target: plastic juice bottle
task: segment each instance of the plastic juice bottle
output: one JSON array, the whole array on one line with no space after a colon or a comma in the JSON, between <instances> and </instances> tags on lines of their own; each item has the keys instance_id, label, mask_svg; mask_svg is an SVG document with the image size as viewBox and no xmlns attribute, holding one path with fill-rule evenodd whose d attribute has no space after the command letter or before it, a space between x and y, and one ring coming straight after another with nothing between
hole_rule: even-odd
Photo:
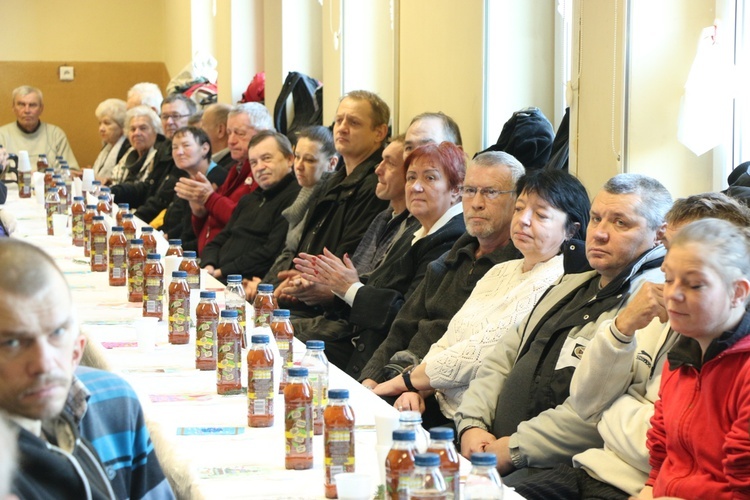
<instances>
[{"instance_id":1,"label":"plastic juice bottle","mask_svg":"<svg viewBox=\"0 0 750 500\"><path fill-rule=\"evenodd\" d=\"M172 271L172 280L168 289L168 320L169 344L188 344L190 337L189 333L190 325L190 289L187 283L187 274L183 271Z\"/></svg>"},{"instance_id":2,"label":"plastic juice bottle","mask_svg":"<svg viewBox=\"0 0 750 500\"><path fill-rule=\"evenodd\" d=\"M386 458L385 468L386 482L386 496L392 500L398 500L407 498L409 488L413 483L411 479L414 469L414 460L417 453L415 441L415 434L414 430L408 429L398 429L393 431L393 445Z\"/></svg>"},{"instance_id":3,"label":"plastic juice bottle","mask_svg":"<svg viewBox=\"0 0 750 500\"><path fill-rule=\"evenodd\" d=\"M248 427L272 427L274 420L274 403L273 374L274 358L273 353L269 347L269 335L252 335L250 349L247 355L248 377Z\"/></svg>"},{"instance_id":4,"label":"plastic juice bottle","mask_svg":"<svg viewBox=\"0 0 750 500\"><path fill-rule=\"evenodd\" d=\"M129 204L127 203L120 203L122 204L117 204L118 208L118 211L116 215L116 219L117 225L122 226L123 226L123 216L125 213L129 213Z\"/></svg>"},{"instance_id":5,"label":"plastic juice bottle","mask_svg":"<svg viewBox=\"0 0 750 500\"><path fill-rule=\"evenodd\" d=\"M108 245L107 234L107 229L105 225L103 216L94 216L90 233L91 243L90 259L92 272L108 272L108 254L107 249Z\"/></svg>"},{"instance_id":6,"label":"plastic juice bottle","mask_svg":"<svg viewBox=\"0 0 750 500\"><path fill-rule=\"evenodd\" d=\"M196 308L196 368L200 370L215 370L217 362L217 340L216 336L220 313L215 299L216 295L214 291L200 291L200 301Z\"/></svg>"},{"instance_id":7,"label":"plastic juice bottle","mask_svg":"<svg viewBox=\"0 0 750 500\"><path fill-rule=\"evenodd\" d=\"M108 260L109 282L109 286L127 286L127 257L126 248L127 242L121 226L114 226L108 242L109 256Z\"/></svg>"},{"instance_id":8,"label":"plastic juice bottle","mask_svg":"<svg viewBox=\"0 0 750 500\"><path fill-rule=\"evenodd\" d=\"M72 245L79 247L83 247L85 243L85 232L84 215L86 210L82 196L77 196L73 198L73 203L71 207L72 219Z\"/></svg>"},{"instance_id":9,"label":"plastic juice bottle","mask_svg":"<svg viewBox=\"0 0 750 500\"><path fill-rule=\"evenodd\" d=\"M464 498L467 500L502 500L504 495L503 485L499 475L496 469L497 463L497 456L493 453L473 453L470 458L471 459L472 469L467 477L464 489Z\"/></svg>"},{"instance_id":10,"label":"plastic juice bottle","mask_svg":"<svg viewBox=\"0 0 750 500\"><path fill-rule=\"evenodd\" d=\"M47 190L45 201L46 217L47 235L54 235L53 218L53 214L58 213L58 206L60 202L59 194L56 188L52 187Z\"/></svg>"},{"instance_id":11,"label":"plastic juice bottle","mask_svg":"<svg viewBox=\"0 0 750 500\"><path fill-rule=\"evenodd\" d=\"M99 215L109 215L111 211L111 207L105 195L98 195L97 211Z\"/></svg>"},{"instance_id":12,"label":"plastic juice bottle","mask_svg":"<svg viewBox=\"0 0 750 500\"><path fill-rule=\"evenodd\" d=\"M19 198L31 198L32 180L32 173L29 169L29 171L20 172L22 171L17 172Z\"/></svg>"},{"instance_id":13,"label":"plastic juice bottle","mask_svg":"<svg viewBox=\"0 0 750 500\"><path fill-rule=\"evenodd\" d=\"M159 253L149 253L143 269L144 284L143 299L143 317L156 317L161 321L163 318L163 298L164 290L163 267L160 261L161 257Z\"/></svg>"},{"instance_id":14,"label":"plastic juice bottle","mask_svg":"<svg viewBox=\"0 0 750 500\"><path fill-rule=\"evenodd\" d=\"M48 160L47 159L46 154L39 154L38 157L36 165L37 167L37 171L40 172L45 172L47 168L49 168Z\"/></svg>"},{"instance_id":15,"label":"plastic juice bottle","mask_svg":"<svg viewBox=\"0 0 750 500\"><path fill-rule=\"evenodd\" d=\"M125 236L129 246L131 240L136 238L136 228L135 224L133 220L133 214L125 213L122 217L122 225Z\"/></svg>"},{"instance_id":16,"label":"plastic juice bottle","mask_svg":"<svg viewBox=\"0 0 750 500\"><path fill-rule=\"evenodd\" d=\"M195 251L183 251L183 259L179 266L179 270L187 272L187 281L190 289L200 289L200 268L197 262L197 255Z\"/></svg>"},{"instance_id":17,"label":"plastic juice bottle","mask_svg":"<svg viewBox=\"0 0 750 500\"><path fill-rule=\"evenodd\" d=\"M328 390L329 364L324 352L325 346L325 342L320 340L310 340L306 342L306 351L301 361L300 365L308 368L309 372L309 380L313 389L314 435L323 435L324 418L323 414L328 402Z\"/></svg>"},{"instance_id":18,"label":"plastic juice bottle","mask_svg":"<svg viewBox=\"0 0 750 500\"><path fill-rule=\"evenodd\" d=\"M101 182L97 180L93 180L91 184L91 191L88 193L90 194L94 197L98 199L98 197L100 193L101 186Z\"/></svg>"},{"instance_id":19,"label":"plastic juice bottle","mask_svg":"<svg viewBox=\"0 0 750 500\"><path fill-rule=\"evenodd\" d=\"M223 395L240 394L242 389L241 378L242 361L240 340L241 332L237 319L237 310L223 310L220 314L220 321L217 327L217 393Z\"/></svg>"},{"instance_id":20,"label":"plastic juice bottle","mask_svg":"<svg viewBox=\"0 0 750 500\"><path fill-rule=\"evenodd\" d=\"M66 203L67 206L70 206L72 202L72 176L70 171L70 167L66 164L61 167L61 176L65 186L67 194Z\"/></svg>"},{"instance_id":21,"label":"plastic juice bottle","mask_svg":"<svg viewBox=\"0 0 750 500\"><path fill-rule=\"evenodd\" d=\"M401 411L399 414L399 427L405 429L410 429L415 431L415 440L417 449L419 453L424 453L427 449L429 441L429 435L422 426L422 416L420 412L416 411Z\"/></svg>"},{"instance_id":22,"label":"plastic juice bottle","mask_svg":"<svg viewBox=\"0 0 750 500\"><path fill-rule=\"evenodd\" d=\"M337 498L337 494L334 476L339 473L355 471L355 445L354 434L355 416L353 410L348 402L349 394L348 389L331 389L329 393L329 402L324 413L325 426L324 441L325 458L324 462L325 474L325 498Z\"/></svg>"},{"instance_id":23,"label":"plastic juice bottle","mask_svg":"<svg viewBox=\"0 0 750 500\"><path fill-rule=\"evenodd\" d=\"M60 199L60 203L58 205L58 214L67 214L67 209L68 205L67 203L68 193L67 189L65 185L62 181L57 181L56 185Z\"/></svg>"},{"instance_id":24,"label":"plastic juice bottle","mask_svg":"<svg viewBox=\"0 0 750 500\"><path fill-rule=\"evenodd\" d=\"M93 222L93 218L96 214L96 205L86 205L86 210L83 217L84 225L84 254L86 257L90 257L91 247L91 229Z\"/></svg>"},{"instance_id":25,"label":"plastic juice bottle","mask_svg":"<svg viewBox=\"0 0 750 500\"><path fill-rule=\"evenodd\" d=\"M55 157L55 161L54 166L55 172L59 172L59 171L61 167L64 162L64 158L60 155L56 155Z\"/></svg>"},{"instance_id":26,"label":"plastic juice bottle","mask_svg":"<svg viewBox=\"0 0 750 500\"><path fill-rule=\"evenodd\" d=\"M143 246L147 253L156 253L156 241L155 237L153 233L154 229L149 226L145 226L141 228L141 238L143 241Z\"/></svg>"},{"instance_id":27,"label":"plastic juice bottle","mask_svg":"<svg viewBox=\"0 0 750 500\"><path fill-rule=\"evenodd\" d=\"M279 387L279 393L283 394L288 377L287 370L293 366L293 354L292 343L294 336L294 330L290 320L290 311L285 309L275 309L273 313L270 326L278 347L280 355L280 362L282 363L281 374L282 374Z\"/></svg>"},{"instance_id":28,"label":"plastic juice bottle","mask_svg":"<svg viewBox=\"0 0 750 500\"><path fill-rule=\"evenodd\" d=\"M130 241L130 247L128 250L128 302L143 302L144 286L144 269L147 255L144 248L142 239L134 239Z\"/></svg>"},{"instance_id":29,"label":"plastic juice bottle","mask_svg":"<svg viewBox=\"0 0 750 500\"><path fill-rule=\"evenodd\" d=\"M440 456L434 453L423 453L415 456L415 467L412 479L413 483L409 489L408 494L408 500L447 500L447 495L446 488L443 476L439 468L440 462Z\"/></svg>"},{"instance_id":30,"label":"plastic juice bottle","mask_svg":"<svg viewBox=\"0 0 750 500\"><path fill-rule=\"evenodd\" d=\"M238 323L241 329L242 335L241 344L243 348L247 346L246 337L247 328L246 317L246 306L245 293L242 284L242 276L238 274L227 275L227 285L225 289L225 308L228 310L236 310L238 314Z\"/></svg>"},{"instance_id":31,"label":"plastic juice bottle","mask_svg":"<svg viewBox=\"0 0 750 500\"><path fill-rule=\"evenodd\" d=\"M445 481L447 496L449 500L456 500L460 499L460 464L457 451L453 442L455 433L453 429L446 427L435 427L430 430L430 443L427 449L428 453L436 453L440 458L440 470Z\"/></svg>"},{"instance_id":32,"label":"plastic juice bottle","mask_svg":"<svg viewBox=\"0 0 750 500\"><path fill-rule=\"evenodd\" d=\"M254 301L254 323L255 327L266 326L270 324L272 314L274 310L273 293L273 285L261 283L257 288L257 294Z\"/></svg>"},{"instance_id":33,"label":"plastic juice bottle","mask_svg":"<svg viewBox=\"0 0 750 500\"><path fill-rule=\"evenodd\" d=\"M45 193L51 188L55 187L55 183L53 180L54 173L54 169L50 167L46 167L44 173L44 181Z\"/></svg>"},{"instance_id":34,"label":"plastic juice bottle","mask_svg":"<svg viewBox=\"0 0 750 500\"><path fill-rule=\"evenodd\" d=\"M169 246L165 255L168 256L176 256L181 257L183 256L182 243L180 239L168 239Z\"/></svg>"},{"instance_id":35,"label":"plastic juice bottle","mask_svg":"<svg viewBox=\"0 0 750 500\"><path fill-rule=\"evenodd\" d=\"M313 427L312 404L312 388L308 380L308 369L304 367L291 367L289 371L289 380L284 390L285 410L285 439L286 443L285 468L299 470L313 468Z\"/></svg>"},{"instance_id":36,"label":"plastic juice bottle","mask_svg":"<svg viewBox=\"0 0 750 500\"><path fill-rule=\"evenodd\" d=\"M101 186L99 190L99 196L105 196L106 200L107 203L109 207L109 211L108 215L113 216L113 208L111 192L110 188L105 186Z\"/></svg>"}]
</instances>

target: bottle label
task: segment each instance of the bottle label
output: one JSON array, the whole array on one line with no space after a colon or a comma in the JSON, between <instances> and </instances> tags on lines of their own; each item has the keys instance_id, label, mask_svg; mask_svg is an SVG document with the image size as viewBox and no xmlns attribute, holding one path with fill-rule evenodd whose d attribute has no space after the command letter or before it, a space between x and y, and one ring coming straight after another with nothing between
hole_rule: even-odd
<instances>
[{"instance_id":1,"label":"bottle label","mask_svg":"<svg viewBox=\"0 0 750 500\"><path fill-rule=\"evenodd\" d=\"M199 289L200 287L200 276L199 274L197 275L188 275L187 278L187 282L189 286L190 289Z\"/></svg>"},{"instance_id":2,"label":"bottle label","mask_svg":"<svg viewBox=\"0 0 750 500\"><path fill-rule=\"evenodd\" d=\"M285 421L286 455L298 455L312 453L313 424L312 415L312 409L310 405L295 405L292 403L286 405L286 416Z\"/></svg>"},{"instance_id":3,"label":"bottle label","mask_svg":"<svg viewBox=\"0 0 750 500\"><path fill-rule=\"evenodd\" d=\"M249 407L253 415L273 415L273 400L274 396L273 389L273 381L272 370L268 368L249 369L248 391Z\"/></svg>"},{"instance_id":4,"label":"bottle label","mask_svg":"<svg viewBox=\"0 0 750 500\"><path fill-rule=\"evenodd\" d=\"M201 359L212 359L216 356L215 345L216 331L218 323L218 320L206 320L201 317L197 318L196 333L196 358Z\"/></svg>"},{"instance_id":5,"label":"bottle label","mask_svg":"<svg viewBox=\"0 0 750 500\"><path fill-rule=\"evenodd\" d=\"M129 266L128 275L128 291L131 293L143 293L144 282L143 273L143 268L144 264L141 262L134 262Z\"/></svg>"},{"instance_id":6,"label":"bottle label","mask_svg":"<svg viewBox=\"0 0 750 500\"><path fill-rule=\"evenodd\" d=\"M169 314L168 321L169 333L181 333L185 334L189 333L189 325L188 312L190 308L189 302L189 298L175 298L171 297L169 303Z\"/></svg>"},{"instance_id":7,"label":"bottle label","mask_svg":"<svg viewBox=\"0 0 750 500\"><path fill-rule=\"evenodd\" d=\"M341 429L334 429L326 428L326 454L324 463L327 470L329 470L328 479L332 478L337 474L343 472L354 472L355 459L354 458L354 448L353 435L349 428Z\"/></svg>"},{"instance_id":8,"label":"bottle label","mask_svg":"<svg viewBox=\"0 0 750 500\"><path fill-rule=\"evenodd\" d=\"M79 243L84 241L84 227L83 216L82 214L72 215L72 225L73 241Z\"/></svg>"},{"instance_id":9,"label":"bottle label","mask_svg":"<svg viewBox=\"0 0 750 500\"><path fill-rule=\"evenodd\" d=\"M162 278L158 277L146 277L145 280L145 286L144 290L145 296L149 300L161 302L163 298L163 283Z\"/></svg>"},{"instance_id":10,"label":"bottle label","mask_svg":"<svg viewBox=\"0 0 750 500\"><path fill-rule=\"evenodd\" d=\"M235 383L240 383L241 366L242 366L240 345L239 342L227 341L229 342L220 342L218 346L217 359L217 382L222 383L230 382Z\"/></svg>"}]
</instances>

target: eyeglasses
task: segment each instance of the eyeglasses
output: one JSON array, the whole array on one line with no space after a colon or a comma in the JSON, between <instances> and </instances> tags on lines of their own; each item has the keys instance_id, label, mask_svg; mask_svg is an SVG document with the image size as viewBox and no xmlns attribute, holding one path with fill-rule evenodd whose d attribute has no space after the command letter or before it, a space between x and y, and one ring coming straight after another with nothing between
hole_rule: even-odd
<instances>
[{"instance_id":1,"label":"eyeglasses","mask_svg":"<svg viewBox=\"0 0 750 500\"><path fill-rule=\"evenodd\" d=\"M515 190L507 190L503 191L492 188L479 188L471 186L463 186L460 190L462 197L466 199L472 199L479 192L484 198L489 200L493 200L497 198L503 194L515 193Z\"/></svg>"},{"instance_id":2,"label":"eyeglasses","mask_svg":"<svg viewBox=\"0 0 750 500\"><path fill-rule=\"evenodd\" d=\"M187 114L163 114L165 115L161 115L161 120L167 122L170 118L174 121L176 121L180 119L189 117L191 115Z\"/></svg>"}]
</instances>

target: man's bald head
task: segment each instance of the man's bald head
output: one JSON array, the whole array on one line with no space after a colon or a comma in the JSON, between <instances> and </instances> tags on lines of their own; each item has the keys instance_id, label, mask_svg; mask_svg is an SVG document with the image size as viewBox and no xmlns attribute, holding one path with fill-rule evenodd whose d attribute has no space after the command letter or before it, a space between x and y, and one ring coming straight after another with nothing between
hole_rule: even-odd
<instances>
[{"instance_id":1,"label":"man's bald head","mask_svg":"<svg viewBox=\"0 0 750 500\"><path fill-rule=\"evenodd\" d=\"M3 271L0 275L0 290L23 296L31 296L43 289L52 285L58 286L62 284L66 295L70 298L70 292L62 273L50 256L37 247L16 239L2 239L0 243L0 262L5 263Z\"/></svg>"}]
</instances>

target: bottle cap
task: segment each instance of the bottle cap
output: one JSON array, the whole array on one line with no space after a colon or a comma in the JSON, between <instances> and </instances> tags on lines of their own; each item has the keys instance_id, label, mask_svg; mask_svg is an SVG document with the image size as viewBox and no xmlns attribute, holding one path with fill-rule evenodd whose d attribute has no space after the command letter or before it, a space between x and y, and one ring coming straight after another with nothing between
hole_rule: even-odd
<instances>
[{"instance_id":1,"label":"bottle cap","mask_svg":"<svg viewBox=\"0 0 750 500\"><path fill-rule=\"evenodd\" d=\"M272 315L274 316L278 316L284 318L289 318L290 316L290 311L287 309L274 309Z\"/></svg>"},{"instance_id":2,"label":"bottle cap","mask_svg":"<svg viewBox=\"0 0 750 500\"><path fill-rule=\"evenodd\" d=\"M415 441L416 437L416 432L412 429L397 429L393 431L392 436L393 441Z\"/></svg>"},{"instance_id":3,"label":"bottle cap","mask_svg":"<svg viewBox=\"0 0 750 500\"><path fill-rule=\"evenodd\" d=\"M152 233L154 229L150 226L145 226L141 228L141 232L144 233Z\"/></svg>"},{"instance_id":4,"label":"bottle cap","mask_svg":"<svg viewBox=\"0 0 750 500\"><path fill-rule=\"evenodd\" d=\"M130 240L131 245L142 245L143 243L143 239L139 238L135 238Z\"/></svg>"},{"instance_id":5,"label":"bottle cap","mask_svg":"<svg viewBox=\"0 0 750 500\"><path fill-rule=\"evenodd\" d=\"M256 344L265 344L269 343L269 336L267 335L260 334L256 334L251 336L251 343Z\"/></svg>"},{"instance_id":6,"label":"bottle cap","mask_svg":"<svg viewBox=\"0 0 750 500\"><path fill-rule=\"evenodd\" d=\"M238 316L238 311L236 310L222 310L219 315L223 318L235 318L235 320Z\"/></svg>"},{"instance_id":7,"label":"bottle cap","mask_svg":"<svg viewBox=\"0 0 750 500\"><path fill-rule=\"evenodd\" d=\"M195 258L197 257L197 253L194 251L184 251L183 254L183 258Z\"/></svg>"},{"instance_id":8,"label":"bottle cap","mask_svg":"<svg viewBox=\"0 0 750 500\"><path fill-rule=\"evenodd\" d=\"M95 180L93 182L92 180L92 185L101 185L101 181ZM50 169L54 171L54 169L52 168Z\"/></svg>"},{"instance_id":9,"label":"bottle cap","mask_svg":"<svg viewBox=\"0 0 750 500\"><path fill-rule=\"evenodd\" d=\"M94 210L98 207L95 205L87 204L86 207L87 209L91 209Z\"/></svg>"},{"instance_id":10,"label":"bottle cap","mask_svg":"<svg viewBox=\"0 0 750 500\"><path fill-rule=\"evenodd\" d=\"M416 411L402 411L399 415L399 421L403 423L403 422L408 423L417 423L421 424L422 420L421 412Z\"/></svg>"},{"instance_id":11,"label":"bottle cap","mask_svg":"<svg viewBox=\"0 0 750 500\"><path fill-rule=\"evenodd\" d=\"M122 226L114 226L110 229L114 232L115 231L122 232L124 230Z\"/></svg>"},{"instance_id":12,"label":"bottle cap","mask_svg":"<svg viewBox=\"0 0 750 500\"><path fill-rule=\"evenodd\" d=\"M242 280L242 275L238 274L231 274L227 276L227 282L241 282Z\"/></svg>"},{"instance_id":13,"label":"bottle cap","mask_svg":"<svg viewBox=\"0 0 750 500\"><path fill-rule=\"evenodd\" d=\"M54 168L52 167L47 167L46 169L45 167L45 172L54 172Z\"/></svg>"},{"instance_id":14,"label":"bottle cap","mask_svg":"<svg viewBox=\"0 0 750 500\"><path fill-rule=\"evenodd\" d=\"M453 440L455 434L453 429L446 427L434 427L429 430L431 440Z\"/></svg>"},{"instance_id":15,"label":"bottle cap","mask_svg":"<svg viewBox=\"0 0 750 500\"><path fill-rule=\"evenodd\" d=\"M257 291L260 292L265 292L272 293L273 291L273 286L274 285L270 284L260 283L262 284L258 284Z\"/></svg>"},{"instance_id":16,"label":"bottle cap","mask_svg":"<svg viewBox=\"0 0 750 500\"><path fill-rule=\"evenodd\" d=\"M306 348L312 350L324 350L325 348L325 342L321 340L310 340L306 341Z\"/></svg>"},{"instance_id":17,"label":"bottle cap","mask_svg":"<svg viewBox=\"0 0 750 500\"><path fill-rule=\"evenodd\" d=\"M85 199L81 196L74 196L73 199L75 201L82 201Z\"/></svg>"},{"instance_id":18,"label":"bottle cap","mask_svg":"<svg viewBox=\"0 0 750 500\"><path fill-rule=\"evenodd\" d=\"M51 187L47 189L47 191L48 193L57 192L57 189L55 187Z\"/></svg>"},{"instance_id":19,"label":"bottle cap","mask_svg":"<svg viewBox=\"0 0 750 500\"><path fill-rule=\"evenodd\" d=\"M175 278L187 278L187 272L185 271L173 271L172 273L172 277Z\"/></svg>"},{"instance_id":20,"label":"bottle cap","mask_svg":"<svg viewBox=\"0 0 750 500\"><path fill-rule=\"evenodd\" d=\"M105 195L100 195L96 198L99 200L103 200L105 201L109 198Z\"/></svg>"},{"instance_id":21,"label":"bottle cap","mask_svg":"<svg viewBox=\"0 0 750 500\"><path fill-rule=\"evenodd\" d=\"M309 374L308 368L304 367L299 367L295 366L288 369L288 373L289 377L307 377Z\"/></svg>"},{"instance_id":22,"label":"bottle cap","mask_svg":"<svg viewBox=\"0 0 750 500\"><path fill-rule=\"evenodd\" d=\"M182 243L181 239L170 239L169 238L168 243L170 246L177 245L181 245Z\"/></svg>"},{"instance_id":23,"label":"bottle cap","mask_svg":"<svg viewBox=\"0 0 750 500\"><path fill-rule=\"evenodd\" d=\"M160 260L161 256L159 253L148 253L147 256L148 259L156 260Z\"/></svg>"},{"instance_id":24,"label":"bottle cap","mask_svg":"<svg viewBox=\"0 0 750 500\"><path fill-rule=\"evenodd\" d=\"M57 181L56 184L56 186L60 187L61 186L65 186L65 183L61 181Z\"/></svg>"},{"instance_id":25,"label":"bottle cap","mask_svg":"<svg viewBox=\"0 0 750 500\"><path fill-rule=\"evenodd\" d=\"M434 453L423 453L415 455L415 465L425 467L440 466L440 458L438 454Z\"/></svg>"},{"instance_id":26,"label":"bottle cap","mask_svg":"<svg viewBox=\"0 0 750 500\"><path fill-rule=\"evenodd\" d=\"M109 193L111 191L109 187L103 186L102 188L101 186L100 192L104 192Z\"/></svg>"},{"instance_id":27,"label":"bottle cap","mask_svg":"<svg viewBox=\"0 0 750 500\"><path fill-rule=\"evenodd\" d=\"M497 456L493 453L483 453L473 453L470 458L472 465L483 466L491 466L495 467L497 464Z\"/></svg>"},{"instance_id":28,"label":"bottle cap","mask_svg":"<svg viewBox=\"0 0 750 500\"><path fill-rule=\"evenodd\" d=\"M347 389L329 389L328 394L329 399L348 399L349 397L349 390Z\"/></svg>"},{"instance_id":29,"label":"bottle cap","mask_svg":"<svg viewBox=\"0 0 750 500\"><path fill-rule=\"evenodd\" d=\"M215 291L200 291L200 295L199 293L200 298L212 299L216 299L216 295Z\"/></svg>"},{"instance_id":30,"label":"bottle cap","mask_svg":"<svg viewBox=\"0 0 750 500\"><path fill-rule=\"evenodd\" d=\"M118 206L120 209L127 210L129 209L129 204L127 203L118 203Z\"/></svg>"},{"instance_id":31,"label":"bottle cap","mask_svg":"<svg viewBox=\"0 0 750 500\"><path fill-rule=\"evenodd\" d=\"M104 221L104 216L97 215L93 217L94 222L95 221Z\"/></svg>"},{"instance_id":32,"label":"bottle cap","mask_svg":"<svg viewBox=\"0 0 750 500\"><path fill-rule=\"evenodd\" d=\"M61 164L61 169L70 169L69 164L68 166L67 162L63 162L62 166Z\"/></svg>"},{"instance_id":33,"label":"bottle cap","mask_svg":"<svg viewBox=\"0 0 750 500\"><path fill-rule=\"evenodd\" d=\"M132 219L134 218L134 214L130 213L125 213L122 215L123 219Z\"/></svg>"}]
</instances>

